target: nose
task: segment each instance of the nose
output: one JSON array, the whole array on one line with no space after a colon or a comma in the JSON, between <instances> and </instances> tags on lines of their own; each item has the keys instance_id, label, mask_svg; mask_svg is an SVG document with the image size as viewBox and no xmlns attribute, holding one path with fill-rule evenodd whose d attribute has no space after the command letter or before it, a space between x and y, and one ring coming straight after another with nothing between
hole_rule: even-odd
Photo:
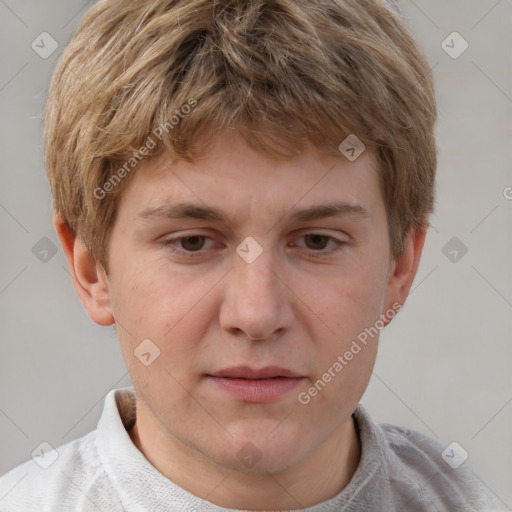
<instances>
[{"instance_id":1,"label":"nose","mask_svg":"<svg viewBox=\"0 0 512 512\"><path fill-rule=\"evenodd\" d=\"M293 325L294 317L293 305L290 300L293 296L286 284L286 277L276 261L277 256L272 255L270 250L264 250L256 260L249 263L236 254L234 256L234 267L226 277L224 299L220 311L220 323L223 329L238 337L245 337L253 341L274 339L277 335L281 335Z\"/></svg>"}]
</instances>

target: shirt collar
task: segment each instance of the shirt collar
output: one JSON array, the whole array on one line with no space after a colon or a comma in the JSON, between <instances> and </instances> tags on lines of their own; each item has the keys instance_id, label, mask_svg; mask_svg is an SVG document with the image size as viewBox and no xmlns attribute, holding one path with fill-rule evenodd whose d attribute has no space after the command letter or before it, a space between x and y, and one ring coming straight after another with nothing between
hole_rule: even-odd
<instances>
[{"instance_id":1,"label":"shirt collar","mask_svg":"<svg viewBox=\"0 0 512 512\"><path fill-rule=\"evenodd\" d=\"M222 508L193 495L180 487L163 475L149 462L132 441L127 430L132 426L135 420L135 398L133 386L111 391L106 395L103 412L98 424L97 437L99 455L108 476L119 495L122 504L127 510L138 511L166 512L171 509L177 512L238 512L233 509ZM373 420L363 406L359 404L354 413L358 428L361 442L361 458L357 469L348 485L335 497L307 509L300 509L300 512L337 512L351 509L350 505L355 499L361 507L361 492L373 479L382 464L386 440L381 428Z\"/></svg>"}]
</instances>

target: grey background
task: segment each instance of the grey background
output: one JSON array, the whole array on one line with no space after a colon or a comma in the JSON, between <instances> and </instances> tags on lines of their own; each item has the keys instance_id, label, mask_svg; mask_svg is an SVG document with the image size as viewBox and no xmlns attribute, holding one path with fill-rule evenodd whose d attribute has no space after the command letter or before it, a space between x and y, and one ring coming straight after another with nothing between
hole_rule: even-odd
<instances>
[{"instance_id":1,"label":"grey background","mask_svg":"<svg viewBox=\"0 0 512 512\"><path fill-rule=\"evenodd\" d=\"M423 47L434 70L440 114L437 130L439 155L437 203L418 275L404 310L383 333L375 373L362 401L378 420L409 426L441 440L446 445L455 440L468 451L471 464L496 496L503 510L512 510L512 299L512 200L504 197L512 184L512 62L512 0L494 0L404 0L399 2L410 30ZM101 413L103 398L111 388L131 385L113 329L96 326L88 317L75 292L51 220L50 196L43 166L41 144L44 101L55 63L88 5L85 1L28 1L0 0L0 163L0 475L27 458L43 439L56 447L93 429ZM455 30L469 43L469 48L455 60L446 53L440 44ZM30 46L46 30L60 45L52 55L43 60ZM443 247L456 236L455 246ZM461 258L462 243L468 250Z\"/></svg>"}]
</instances>

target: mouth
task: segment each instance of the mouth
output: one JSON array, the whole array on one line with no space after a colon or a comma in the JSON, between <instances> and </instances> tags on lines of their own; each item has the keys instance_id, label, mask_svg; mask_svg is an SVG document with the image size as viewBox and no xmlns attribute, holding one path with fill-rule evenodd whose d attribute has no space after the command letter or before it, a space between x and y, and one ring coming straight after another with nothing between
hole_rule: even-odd
<instances>
[{"instance_id":1,"label":"mouth","mask_svg":"<svg viewBox=\"0 0 512 512\"><path fill-rule=\"evenodd\" d=\"M237 366L220 370L208 375L214 377L218 377L238 379L261 379L284 378L301 378L303 376L291 370L277 366L268 366L258 369L247 366Z\"/></svg>"},{"instance_id":2,"label":"mouth","mask_svg":"<svg viewBox=\"0 0 512 512\"><path fill-rule=\"evenodd\" d=\"M268 366L263 368L257 369L246 366L238 366L224 369L205 376L222 391L229 394L242 401L256 403L266 403L274 401L290 392L300 384L306 377L288 369L275 366Z\"/></svg>"}]
</instances>

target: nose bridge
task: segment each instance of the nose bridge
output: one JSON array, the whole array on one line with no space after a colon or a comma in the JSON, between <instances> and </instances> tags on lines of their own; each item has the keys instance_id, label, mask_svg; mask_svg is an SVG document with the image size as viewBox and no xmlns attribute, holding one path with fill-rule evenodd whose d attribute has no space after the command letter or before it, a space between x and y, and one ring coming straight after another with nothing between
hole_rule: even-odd
<instances>
[{"instance_id":1,"label":"nose bridge","mask_svg":"<svg viewBox=\"0 0 512 512\"><path fill-rule=\"evenodd\" d=\"M279 293L279 288L283 285L276 276L276 260L273 250L268 246L264 247L252 237L248 237L245 241L241 243L237 249L237 257L235 258L233 278L236 279L241 289L246 291L245 297L250 301L252 299L256 301L261 299L272 300L275 295Z\"/></svg>"},{"instance_id":2,"label":"nose bridge","mask_svg":"<svg viewBox=\"0 0 512 512\"><path fill-rule=\"evenodd\" d=\"M292 317L286 294L286 288L278 277L276 256L270 248L265 248L253 239L242 242L234 256L233 269L229 274L225 299L221 314L221 322L226 329L243 331L250 339L261 339L268 338L273 332L290 324Z\"/></svg>"}]
</instances>

